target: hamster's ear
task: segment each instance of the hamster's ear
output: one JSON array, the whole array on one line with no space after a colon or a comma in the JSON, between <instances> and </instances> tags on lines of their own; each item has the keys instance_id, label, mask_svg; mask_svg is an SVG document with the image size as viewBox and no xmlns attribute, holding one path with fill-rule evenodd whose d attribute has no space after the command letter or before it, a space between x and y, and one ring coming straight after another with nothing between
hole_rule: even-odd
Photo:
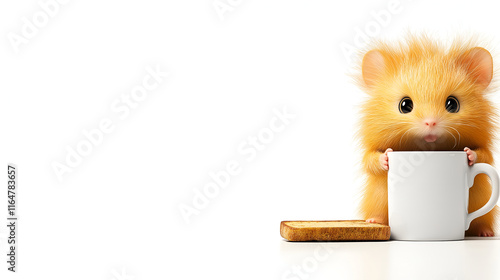
<instances>
[{"instance_id":1,"label":"hamster's ear","mask_svg":"<svg viewBox=\"0 0 500 280\"><path fill-rule=\"evenodd\" d=\"M492 79L493 73L493 62L491 54L485 49L480 47L475 47L465 53L458 58L458 62L461 66L465 68L469 75L479 84L485 88L489 85Z\"/></svg>"},{"instance_id":2,"label":"hamster's ear","mask_svg":"<svg viewBox=\"0 0 500 280\"><path fill-rule=\"evenodd\" d=\"M376 50L372 50L365 54L362 63L362 73L363 79L367 86L371 86L376 83L376 82L382 75L386 67L386 63L383 55L380 51Z\"/></svg>"}]
</instances>

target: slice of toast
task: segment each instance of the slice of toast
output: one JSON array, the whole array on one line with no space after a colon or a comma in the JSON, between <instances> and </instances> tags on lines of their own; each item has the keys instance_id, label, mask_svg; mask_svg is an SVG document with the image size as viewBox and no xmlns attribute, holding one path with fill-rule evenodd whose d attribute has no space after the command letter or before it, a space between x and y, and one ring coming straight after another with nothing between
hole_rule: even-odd
<instances>
[{"instance_id":1,"label":"slice of toast","mask_svg":"<svg viewBox=\"0 0 500 280\"><path fill-rule=\"evenodd\" d=\"M280 233L282 237L290 241L352 241L375 240L390 240L390 226L374 223L368 223L362 220L339 220L337 221L282 221L280 225Z\"/></svg>"}]
</instances>

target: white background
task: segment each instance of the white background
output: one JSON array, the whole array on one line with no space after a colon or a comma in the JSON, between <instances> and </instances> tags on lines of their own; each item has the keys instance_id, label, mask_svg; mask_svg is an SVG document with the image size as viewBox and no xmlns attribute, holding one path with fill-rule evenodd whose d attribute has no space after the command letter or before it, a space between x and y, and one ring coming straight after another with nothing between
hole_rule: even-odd
<instances>
[{"instance_id":1,"label":"white background","mask_svg":"<svg viewBox=\"0 0 500 280\"><path fill-rule=\"evenodd\" d=\"M467 275L497 278L494 264L500 254L498 240L452 243L427 244L420 246L398 242L328 244L333 251L305 276L290 275L291 267L306 263L316 250L326 250L318 244L298 244L283 242L278 229L280 220L359 219L356 212L360 185L358 164L360 155L354 136L360 102L365 98L350 76L356 66L341 48L348 45L359 51L366 45L355 41L360 32L374 39L400 40L410 31L418 33L425 31L443 41L462 35L476 34L485 38L493 54L500 51L498 5L493 1L235 1L71 1L51 7L52 15L18 45L12 43L12 37L19 39L27 23L42 20L46 0L36 1L3 1L0 5L0 116L2 138L0 153L5 174L8 161L18 165L18 273L9 273L5 261L0 266L1 275L10 279L284 279L347 279L351 278L410 279L423 271L442 279L465 279ZM59 180L53 167L55 163L66 164L68 149L74 149L86 139L83 131L93 131L106 119L112 121L114 129ZM230 162L239 164L240 174L230 176L230 183L206 201L203 209L186 219L178 208L182 205L192 206L197 193L213 180L208 173L223 171ZM148 76L147 67L170 73L125 117L113 110L111 105L128 95ZM284 109L295 117L251 158L238 150L238 146L251 147L248 139L267 132L276 112ZM5 260L7 231L2 218L0 241L1 260ZM463 271L471 258L465 258L471 255L481 270ZM0 200L1 218L6 216L5 186ZM402 269L400 252L408 253L409 266ZM377 22L373 14L390 13L385 22ZM427 261L436 270L410 264ZM225 12L217 11L213 3L231 8ZM500 98L493 96L493 102L500 105ZM448 261L441 266L436 259Z\"/></svg>"}]
</instances>

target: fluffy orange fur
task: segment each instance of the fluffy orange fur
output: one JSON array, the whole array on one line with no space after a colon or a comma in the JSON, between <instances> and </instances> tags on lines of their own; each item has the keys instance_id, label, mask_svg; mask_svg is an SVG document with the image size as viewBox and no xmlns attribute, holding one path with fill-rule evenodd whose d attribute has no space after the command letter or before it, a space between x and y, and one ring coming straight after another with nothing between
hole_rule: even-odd
<instances>
[{"instance_id":1,"label":"fluffy orange fur","mask_svg":"<svg viewBox=\"0 0 500 280\"><path fill-rule=\"evenodd\" d=\"M387 171L382 168L379 161L380 155L388 148L398 151L433 150L452 150L461 151L467 146L477 153L477 162L493 164L492 147L496 125L496 113L486 93L491 90L492 64L488 65L492 56L484 49L476 47L472 41L457 40L449 47L422 36L409 38L403 42L396 45L379 43L369 52L365 54L362 65L362 75L359 80L361 86L368 94L366 101L359 107L363 108L358 134L363 151L362 165L366 178L360 209L361 214L365 219L376 218L383 223L388 224L387 201ZM477 210L487 202L491 193L491 187L487 175L478 175L469 194L469 212ZM494 230L498 207L494 208L491 212L473 221L466 235L480 235L482 230ZM440 134L438 140L432 143L423 140L424 132L422 125L424 118L433 117L438 121ZM404 97L410 97L413 102L413 111L404 115L398 110L399 102ZM451 113L446 110L445 103L450 94L460 101L460 110L456 113Z\"/></svg>"}]
</instances>

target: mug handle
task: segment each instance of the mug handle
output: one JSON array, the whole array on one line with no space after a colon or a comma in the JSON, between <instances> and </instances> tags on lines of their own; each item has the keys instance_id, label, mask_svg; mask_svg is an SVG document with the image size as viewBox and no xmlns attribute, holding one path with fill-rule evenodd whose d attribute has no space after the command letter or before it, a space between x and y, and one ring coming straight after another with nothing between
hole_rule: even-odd
<instances>
[{"instance_id":1,"label":"mug handle","mask_svg":"<svg viewBox=\"0 0 500 280\"><path fill-rule=\"evenodd\" d=\"M477 210L473 212L468 214L466 220L465 229L468 230L470 226L470 224L474 219L486 214L493 209L497 202L499 198L499 176L497 172L491 165L484 163L476 163L469 168L469 174L468 179L469 189L473 186L475 176L482 173L487 175L491 179L491 183L492 191L491 196L488 202L484 206Z\"/></svg>"}]
</instances>

